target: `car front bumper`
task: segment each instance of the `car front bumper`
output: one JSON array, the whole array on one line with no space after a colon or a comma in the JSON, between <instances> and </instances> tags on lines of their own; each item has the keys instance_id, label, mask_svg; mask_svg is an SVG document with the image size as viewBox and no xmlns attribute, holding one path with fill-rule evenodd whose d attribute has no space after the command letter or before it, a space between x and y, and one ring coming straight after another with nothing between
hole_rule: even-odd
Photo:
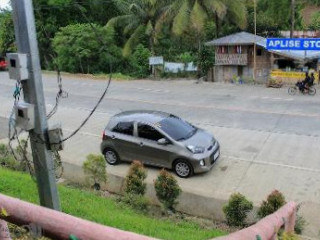
<instances>
[{"instance_id":1,"label":"car front bumper","mask_svg":"<svg viewBox=\"0 0 320 240\"><path fill-rule=\"evenodd\" d=\"M201 173L210 171L220 156L220 146L218 142L217 141L213 149L204 156L203 156L195 161L192 161L193 169L194 169L194 173ZM205 164L204 166L201 166L200 163L201 160L204 160Z\"/></svg>"}]
</instances>

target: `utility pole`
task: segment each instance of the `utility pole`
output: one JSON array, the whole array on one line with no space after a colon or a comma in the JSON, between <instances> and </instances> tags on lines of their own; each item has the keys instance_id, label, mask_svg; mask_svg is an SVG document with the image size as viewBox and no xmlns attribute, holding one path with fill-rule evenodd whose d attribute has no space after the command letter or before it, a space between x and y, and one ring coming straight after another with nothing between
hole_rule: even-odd
<instances>
[{"instance_id":1,"label":"utility pole","mask_svg":"<svg viewBox=\"0 0 320 240\"><path fill-rule=\"evenodd\" d=\"M295 0L291 0L291 25L290 34L290 38L293 38L293 34L295 29Z\"/></svg>"},{"instance_id":2,"label":"utility pole","mask_svg":"<svg viewBox=\"0 0 320 240\"><path fill-rule=\"evenodd\" d=\"M28 58L28 65L29 79L20 82L22 83L24 99L26 103L34 104L35 128L29 131L33 159L37 182L40 201L41 206L43 206L60 211L60 206L56 182L53 160L51 152L45 147L47 147L43 140L48 139L47 132L48 127L46 115L45 101L44 97L41 71L35 25L34 13L32 4L32 0L12 0L13 17L14 23L16 41L19 53L27 54Z\"/></svg>"},{"instance_id":3,"label":"utility pole","mask_svg":"<svg viewBox=\"0 0 320 240\"><path fill-rule=\"evenodd\" d=\"M256 10L257 12L256 5L256 0L254 0L254 48L253 53L254 63L253 70L253 74L254 84L256 81L256 37L257 33L256 20Z\"/></svg>"}]
</instances>

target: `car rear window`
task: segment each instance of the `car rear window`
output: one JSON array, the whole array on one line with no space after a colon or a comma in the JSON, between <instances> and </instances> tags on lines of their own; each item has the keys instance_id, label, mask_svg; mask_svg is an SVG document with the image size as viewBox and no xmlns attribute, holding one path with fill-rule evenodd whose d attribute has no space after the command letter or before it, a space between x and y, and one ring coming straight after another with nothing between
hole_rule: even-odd
<instances>
[{"instance_id":1,"label":"car rear window","mask_svg":"<svg viewBox=\"0 0 320 240\"><path fill-rule=\"evenodd\" d=\"M164 119L157 124L161 130L162 130L166 133L171 137L177 141L181 141L189 138L194 135L195 131L196 133L197 128L196 128L187 122L175 116L172 115Z\"/></svg>"},{"instance_id":2,"label":"car rear window","mask_svg":"<svg viewBox=\"0 0 320 240\"><path fill-rule=\"evenodd\" d=\"M133 135L133 122L119 122L112 130L113 132L129 135Z\"/></svg>"}]
</instances>

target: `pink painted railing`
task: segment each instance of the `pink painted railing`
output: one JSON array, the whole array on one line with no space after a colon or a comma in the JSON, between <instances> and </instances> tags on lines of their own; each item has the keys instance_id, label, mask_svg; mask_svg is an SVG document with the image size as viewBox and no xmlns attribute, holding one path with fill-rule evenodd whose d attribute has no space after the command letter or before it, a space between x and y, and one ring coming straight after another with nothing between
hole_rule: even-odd
<instances>
[{"instance_id":1,"label":"pink painted railing","mask_svg":"<svg viewBox=\"0 0 320 240\"><path fill-rule=\"evenodd\" d=\"M49 209L0 194L0 240L11 240L7 225L8 222L18 225L31 226L41 228L42 235L55 239L69 239L72 234L79 239L102 240L150 240L155 239L148 237L110 227L105 226L88 221L60 212ZM284 225L286 232L293 232L295 223L297 205L293 202L290 202L273 214L268 216L257 223L247 228L231 234L225 237L215 238L215 240L257 240L259 235L261 240L275 240L279 229Z\"/></svg>"},{"instance_id":2,"label":"pink painted railing","mask_svg":"<svg viewBox=\"0 0 320 240\"><path fill-rule=\"evenodd\" d=\"M71 235L72 235L81 240L122 240L150 240L155 239L148 237L110 227L105 226L88 221L60 212L39 206L10 197L0 194L0 240L7 240L11 239L7 229L7 222L8 222L18 225L30 226L32 224L42 229L42 235L55 239L69 239ZM7 218L3 213L3 209L8 214Z\"/></svg>"},{"instance_id":3,"label":"pink painted railing","mask_svg":"<svg viewBox=\"0 0 320 240\"><path fill-rule=\"evenodd\" d=\"M225 237L215 238L215 240L255 240L259 239L266 240L277 240L277 233L280 228L284 226L286 232L293 232L295 224L296 216L297 205L293 202L289 202L284 206L274 213L264 218L257 223L247 228L231 234Z\"/></svg>"}]
</instances>

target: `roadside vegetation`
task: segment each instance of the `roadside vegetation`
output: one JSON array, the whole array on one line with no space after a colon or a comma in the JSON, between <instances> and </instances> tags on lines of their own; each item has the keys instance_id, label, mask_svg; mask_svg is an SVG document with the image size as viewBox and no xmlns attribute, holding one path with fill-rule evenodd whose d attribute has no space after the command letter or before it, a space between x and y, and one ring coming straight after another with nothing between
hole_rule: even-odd
<instances>
[{"instance_id":1,"label":"roadside vegetation","mask_svg":"<svg viewBox=\"0 0 320 240\"><path fill-rule=\"evenodd\" d=\"M161 219L153 218L141 213L137 212L130 207L118 203L116 199L99 196L99 192L92 192L59 185L59 193L63 212L85 219L120 229L134 232L145 235L163 239L179 239L184 240L186 235L190 239L206 239L224 235L224 232L216 229L206 229L193 222L182 220L172 220L165 218ZM27 201L32 203L39 204L37 189L36 184L27 174L7 169L0 167L0 174L1 178L0 185L0 193Z\"/></svg>"},{"instance_id":2,"label":"roadside vegetation","mask_svg":"<svg viewBox=\"0 0 320 240\"><path fill-rule=\"evenodd\" d=\"M210 40L240 31L254 32L254 8L252 0L215 0L211 1L179 0L170 1L162 0L126 0L120 1L112 0L107 4L102 0L86 2L80 2L76 0L52 0L48 1L40 0L33 0L42 68L46 70L56 70L58 65L60 70L73 73L92 74L108 74L112 71L135 78L142 78L150 76L151 72L148 63L148 56L163 56L165 61L172 62L194 62L198 68L198 72L190 75L199 77L205 75L214 62L214 48L205 48L205 43ZM279 30L290 30L291 14L291 0L257 0L257 34L263 36L279 36ZM318 30L320 25L320 18L317 9L320 5L319 0L296 1L295 16L295 30ZM14 40L14 31L12 17L12 12L8 9L0 9L0 56L4 56L8 52L16 51ZM183 71L176 74L164 73L159 75L163 77L187 77L191 74ZM307 8L315 10L306 14L303 10ZM203 58L204 54L209 57Z\"/></svg>"}]
</instances>

